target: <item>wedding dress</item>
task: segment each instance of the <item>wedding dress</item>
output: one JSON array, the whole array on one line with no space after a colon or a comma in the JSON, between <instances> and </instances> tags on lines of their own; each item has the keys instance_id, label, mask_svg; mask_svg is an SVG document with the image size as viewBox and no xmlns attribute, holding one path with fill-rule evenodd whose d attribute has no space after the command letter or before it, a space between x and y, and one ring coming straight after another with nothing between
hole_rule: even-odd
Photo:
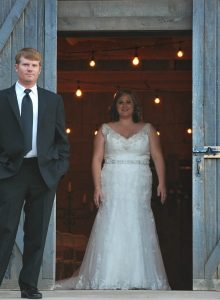
<instances>
[{"instance_id":1,"label":"wedding dress","mask_svg":"<svg viewBox=\"0 0 220 300\"><path fill-rule=\"evenodd\" d=\"M102 124L102 130L105 140L105 144L104 165L102 169L101 176L102 191L104 198L96 217L83 261L78 273L70 278L58 281L56 284L56 289L164 289L162 290L170 289L166 276L159 246L155 223L151 207L152 175L149 165L150 153L148 135L151 125L146 123L139 132L127 138L114 131L108 124Z\"/></svg>"}]
</instances>

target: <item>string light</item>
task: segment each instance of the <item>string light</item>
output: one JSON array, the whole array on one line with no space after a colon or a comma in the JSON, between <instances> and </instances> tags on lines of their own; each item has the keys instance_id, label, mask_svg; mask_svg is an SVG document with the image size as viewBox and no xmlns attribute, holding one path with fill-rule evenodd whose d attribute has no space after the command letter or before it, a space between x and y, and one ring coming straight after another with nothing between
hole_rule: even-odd
<instances>
[{"instance_id":1,"label":"string light","mask_svg":"<svg viewBox=\"0 0 220 300\"><path fill-rule=\"evenodd\" d=\"M177 57L182 58L184 55L184 53L181 47L181 42L180 42L178 51L177 52Z\"/></svg>"},{"instance_id":2,"label":"string light","mask_svg":"<svg viewBox=\"0 0 220 300\"><path fill-rule=\"evenodd\" d=\"M188 134L192 134L192 129L190 128L188 128L187 131Z\"/></svg>"},{"instance_id":3,"label":"string light","mask_svg":"<svg viewBox=\"0 0 220 300\"><path fill-rule=\"evenodd\" d=\"M161 100L160 99L158 95L156 95L154 99L155 104L159 104Z\"/></svg>"},{"instance_id":4,"label":"string light","mask_svg":"<svg viewBox=\"0 0 220 300\"><path fill-rule=\"evenodd\" d=\"M189 41L187 40L183 40L181 41L166 42L156 43L155 45L155 43L139 45L138 47L123 47L115 48L99 49L94 52L98 53L119 52L123 51L139 49L155 48L157 46L161 48L161 47L165 47L169 45L174 45L179 44L181 47L183 43L187 43ZM79 50L77 51L71 51L72 54L78 54L87 53L91 53L91 50Z\"/></svg>"},{"instance_id":5,"label":"string light","mask_svg":"<svg viewBox=\"0 0 220 300\"><path fill-rule=\"evenodd\" d=\"M71 133L71 128L69 127L66 128L66 133L69 134Z\"/></svg>"},{"instance_id":6,"label":"string light","mask_svg":"<svg viewBox=\"0 0 220 300\"><path fill-rule=\"evenodd\" d=\"M177 55L180 59L181 58L184 56L184 53L181 49L180 47L177 53Z\"/></svg>"},{"instance_id":7,"label":"string light","mask_svg":"<svg viewBox=\"0 0 220 300\"><path fill-rule=\"evenodd\" d=\"M75 93L77 97L81 97L82 95L82 91L79 84L79 81L77 81L77 88Z\"/></svg>"},{"instance_id":8,"label":"string light","mask_svg":"<svg viewBox=\"0 0 220 300\"><path fill-rule=\"evenodd\" d=\"M159 127L156 126L155 130L156 128L156 133L159 137L161 134L159 128ZM192 134L192 130L190 127L186 129L186 131L188 134ZM98 129L95 129L93 132L93 133L95 137L98 133ZM175 126L173 125L183 124L181 123L173 123L172 125Z\"/></svg>"},{"instance_id":9,"label":"string light","mask_svg":"<svg viewBox=\"0 0 220 300\"><path fill-rule=\"evenodd\" d=\"M65 132L69 135L71 132L70 122L68 121L67 120Z\"/></svg>"},{"instance_id":10,"label":"string light","mask_svg":"<svg viewBox=\"0 0 220 300\"><path fill-rule=\"evenodd\" d=\"M155 128L156 129L156 133L159 137L160 135L159 124L158 126L157 124Z\"/></svg>"},{"instance_id":11,"label":"string light","mask_svg":"<svg viewBox=\"0 0 220 300\"><path fill-rule=\"evenodd\" d=\"M146 85L146 81L142 82L144 86L145 84L146 88L142 88L135 86L115 86L115 83L107 82L103 82L87 81L77 80L77 88L76 93L79 89L79 94L81 95L77 97L79 97L83 94L81 88L82 85L86 85L86 86L89 90L89 86L101 86L101 87L105 86L109 88L110 87L112 88L114 93L113 96L114 97L116 96L118 92L122 89L129 89L139 92L137 91L143 92L141 91L150 92L154 93L155 97L153 101L157 104L159 104L161 101L161 97L157 94L158 90L159 89L151 88L152 87L148 84ZM168 89L161 89L158 91L163 92L169 92L173 90Z\"/></svg>"},{"instance_id":12,"label":"string light","mask_svg":"<svg viewBox=\"0 0 220 300\"><path fill-rule=\"evenodd\" d=\"M132 60L132 64L135 66L138 66L140 62L138 55L138 50L136 47L134 56Z\"/></svg>"},{"instance_id":13,"label":"string light","mask_svg":"<svg viewBox=\"0 0 220 300\"><path fill-rule=\"evenodd\" d=\"M192 130L193 129L189 128L186 130L188 134L192 134ZM156 133L159 137L161 135L159 129L156 129ZM98 133L98 130L95 130L94 133L95 137Z\"/></svg>"},{"instance_id":14,"label":"string light","mask_svg":"<svg viewBox=\"0 0 220 300\"><path fill-rule=\"evenodd\" d=\"M92 51L91 59L89 63L90 67L94 68L96 64L94 56L94 51Z\"/></svg>"}]
</instances>

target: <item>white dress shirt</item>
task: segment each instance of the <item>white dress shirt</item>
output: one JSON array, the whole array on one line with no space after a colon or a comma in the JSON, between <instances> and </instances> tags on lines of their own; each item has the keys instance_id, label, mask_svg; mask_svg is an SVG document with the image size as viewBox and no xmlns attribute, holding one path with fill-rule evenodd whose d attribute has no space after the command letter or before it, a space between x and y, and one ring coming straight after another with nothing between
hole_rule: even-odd
<instances>
[{"instance_id":1,"label":"white dress shirt","mask_svg":"<svg viewBox=\"0 0 220 300\"><path fill-rule=\"evenodd\" d=\"M26 154L25 158L36 157L37 155L37 147L36 143L37 135L38 115L38 95L36 83L32 88L31 86L31 91L29 95L32 101L33 109L33 122L32 141L32 150L31 150ZM21 115L21 110L22 100L25 95L24 91L26 88L22 86L19 82L16 82L15 89L17 97L18 104L20 113Z\"/></svg>"}]
</instances>

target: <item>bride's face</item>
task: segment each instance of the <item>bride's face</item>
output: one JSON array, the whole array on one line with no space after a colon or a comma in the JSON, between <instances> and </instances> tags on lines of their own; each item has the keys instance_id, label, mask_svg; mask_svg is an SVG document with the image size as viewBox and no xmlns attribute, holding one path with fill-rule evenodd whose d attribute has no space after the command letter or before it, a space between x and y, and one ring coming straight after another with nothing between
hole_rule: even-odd
<instances>
[{"instance_id":1,"label":"bride's face","mask_svg":"<svg viewBox=\"0 0 220 300\"><path fill-rule=\"evenodd\" d=\"M134 109L134 104L130 96L126 94L124 94L118 99L116 107L117 109L117 111L120 117L131 117L133 113Z\"/></svg>"}]
</instances>

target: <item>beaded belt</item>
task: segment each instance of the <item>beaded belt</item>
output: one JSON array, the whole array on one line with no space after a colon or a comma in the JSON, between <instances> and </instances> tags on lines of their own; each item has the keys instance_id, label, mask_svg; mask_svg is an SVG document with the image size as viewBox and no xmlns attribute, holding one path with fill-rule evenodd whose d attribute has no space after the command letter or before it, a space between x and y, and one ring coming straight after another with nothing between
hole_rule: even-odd
<instances>
[{"instance_id":1,"label":"beaded belt","mask_svg":"<svg viewBox=\"0 0 220 300\"><path fill-rule=\"evenodd\" d=\"M108 159L105 159L105 164L131 164L146 165L148 164L148 160L147 159L143 160L124 160L110 159L106 158Z\"/></svg>"}]
</instances>

